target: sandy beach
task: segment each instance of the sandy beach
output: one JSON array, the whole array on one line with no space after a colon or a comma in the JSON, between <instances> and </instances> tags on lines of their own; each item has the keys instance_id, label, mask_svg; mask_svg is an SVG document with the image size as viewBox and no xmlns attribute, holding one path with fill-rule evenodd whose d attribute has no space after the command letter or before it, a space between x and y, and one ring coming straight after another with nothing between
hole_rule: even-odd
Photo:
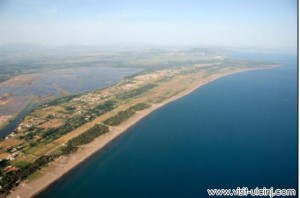
<instances>
[{"instance_id":1,"label":"sandy beach","mask_svg":"<svg viewBox=\"0 0 300 198\"><path fill-rule=\"evenodd\" d=\"M42 174L29 182L23 181L8 197L15 198L19 196L23 198L28 197L32 197L48 187L51 184L60 178L69 171L101 149L110 142L117 137L127 131L127 129L152 112L169 103L182 97L187 95L200 87L205 84L220 78L227 75L253 69L239 69L239 70L224 72L220 74L216 74L209 76L209 77L199 81L195 86L191 87L184 91L166 100L161 103L153 105L149 108L138 112L133 116L129 119L116 127L110 127L110 132L103 135L97 138L90 143L83 146L76 152L68 156L63 156L56 159L47 166L41 169Z\"/></svg>"}]
</instances>

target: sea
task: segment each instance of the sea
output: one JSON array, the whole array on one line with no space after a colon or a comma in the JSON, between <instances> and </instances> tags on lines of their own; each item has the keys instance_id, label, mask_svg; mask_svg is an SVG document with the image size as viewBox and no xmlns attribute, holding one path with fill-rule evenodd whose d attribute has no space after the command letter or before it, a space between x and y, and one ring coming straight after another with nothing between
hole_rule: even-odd
<instances>
[{"instance_id":1,"label":"sea","mask_svg":"<svg viewBox=\"0 0 300 198\"><path fill-rule=\"evenodd\" d=\"M125 133L116 139L43 191L36 197L43 198L99 197L110 198L157 198L176 197L180 198L191 197L199 198L208 197L207 189L233 189L246 187L250 189L260 188L287 189L296 189L298 195L297 142L298 135L297 94L297 55L278 55L274 54L262 56L237 54L235 58L254 58L282 63L283 67L243 72L223 77L205 85L188 95L164 106L150 114L133 126Z\"/></svg>"}]
</instances>

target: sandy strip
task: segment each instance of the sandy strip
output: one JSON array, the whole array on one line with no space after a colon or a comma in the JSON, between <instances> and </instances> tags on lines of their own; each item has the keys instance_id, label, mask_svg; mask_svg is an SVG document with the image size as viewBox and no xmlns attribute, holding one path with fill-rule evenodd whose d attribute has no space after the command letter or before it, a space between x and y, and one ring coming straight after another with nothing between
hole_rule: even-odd
<instances>
[{"instance_id":1,"label":"sandy strip","mask_svg":"<svg viewBox=\"0 0 300 198\"><path fill-rule=\"evenodd\" d=\"M149 108L145 110L137 112L135 115L120 125L116 127L110 127L110 132L99 137L90 143L82 146L78 151L74 153L69 156L63 156L56 159L52 162L46 167L40 171L44 173L37 178L29 182L23 182L7 197L15 198L19 196L23 198L31 197L37 194L48 187L51 184L60 178L69 171L88 158L93 154L98 151L118 136L126 131L130 127L149 114L155 110L169 103L182 97L187 95L197 89L201 86L212 81L227 75L235 73L254 69L241 69L234 71L226 72L219 74L212 75L208 78L206 78L199 82L196 86L189 88L185 91L180 93L179 94L168 99L159 104L156 104Z\"/></svg>"}]
</instances>

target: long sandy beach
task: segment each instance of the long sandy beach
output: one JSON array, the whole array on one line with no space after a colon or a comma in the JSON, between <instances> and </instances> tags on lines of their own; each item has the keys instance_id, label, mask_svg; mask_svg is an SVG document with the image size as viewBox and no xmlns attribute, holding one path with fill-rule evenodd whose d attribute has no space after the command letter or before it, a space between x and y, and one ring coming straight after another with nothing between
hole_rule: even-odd
<instances>
[{"instance_id":1,"label":"long sandy beach","mask_svg":"<svg viewBox=\"0 0 300 198\"><path fill-rule=\"evenodd\" d=\"M10 193L8 197L13 197L15 198L19 196L23 198L28 197L32 197L48 187L51 184L60 178L69 171L85 160L90 157L114 139L125 132L132 126L140 120L152 112L161 107L171 102L189 94L203 85L227 75L239 72L246 71L252 69L239 69L239 70L224 72L219 74L215 74L201 80L194 86L190 87L186 90L158 104L153 105L149 108L138 112L133 116L123 123L116 127L110 127L110 132L103 135L97 138L89 144L84 145L76 152L68 156L63 156L56 159L52 162L46 167L41 169L42 174L29 182L24 181L11 193Z\"/></svg>"}]
</instances>

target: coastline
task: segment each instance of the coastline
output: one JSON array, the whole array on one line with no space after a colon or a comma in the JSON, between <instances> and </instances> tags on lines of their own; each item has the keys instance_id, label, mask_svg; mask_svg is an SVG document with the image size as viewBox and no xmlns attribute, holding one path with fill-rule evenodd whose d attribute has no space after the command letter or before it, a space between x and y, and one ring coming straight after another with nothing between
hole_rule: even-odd
<instances>
[{"instance_id":1,"label":"coastline","mask_svg":"<svg viewBox=\"0 0 300 198\"><path fill-rule=\"evenodd\" d=\"M25 197L31 197L36 195L47 188L50 185L60 178L65 174L90 157L114 139L124 133L132 126L152 112L169 103L185 96L191 93L202 86L208 83L218 79L222 77L241 72L252 70L261 69L259 68L247 68L243 69L239 69L234 71L228 71L217 74L214 74L207 78L198 81L196 85L190 87L186 90L170 98L169 98L158 104L154 104L149 108L138 112L133 116L118 126L114 127L110 127L110 132L103 135L97 138L90 143L82 146L78 151L68 156L63 156L56 159L47 166L41 169L42 174L36 178L31 181L27 182L22 182L13 192L8 195L8 197L17 197L19 194L22 198Z\"/></svg>"},{"instance_id":2,"label":"coastline","mask_svg":"<svg viewBox=\"0 0 300 198\"><path fill-rule=\"evenodd\" d=\"M4 138L5 137L11 133L11 131L8 132L10 133L5 132L6 128L8 127L12 128L11 127L10 125L16 122L19 122L15 125L18 125L20 121L22 121L24 117L23 115L24 115L28 114L31 110L35 108L37 104L34 101L34 97L31 97L24 105L21 109L17 110L19 111L17 112L8 119L10 120L8 120L0 126L0 132L1 130L0 138ZM20 119L19 120L19 121L16 120Z\"/></svg>"}]
</instances>

